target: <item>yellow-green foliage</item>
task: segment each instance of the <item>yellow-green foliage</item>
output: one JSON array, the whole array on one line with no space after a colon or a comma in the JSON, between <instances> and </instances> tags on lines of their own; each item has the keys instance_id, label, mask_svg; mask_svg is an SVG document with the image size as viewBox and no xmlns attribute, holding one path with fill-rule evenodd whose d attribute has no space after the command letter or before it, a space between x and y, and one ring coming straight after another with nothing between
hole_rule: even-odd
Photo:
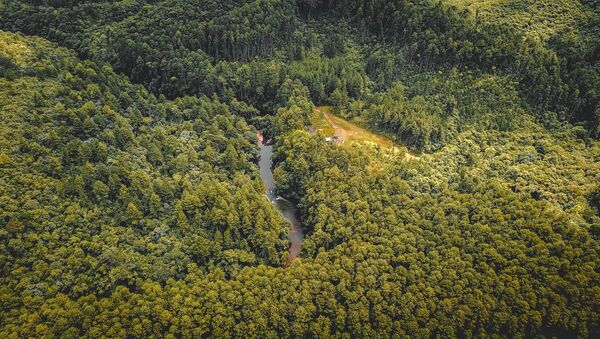
<instances>
[{"instance_id":1,"label":"yellow-green foliage","mask_svg":"<svg viewBox=\"0 0 600 339\"><path fill-rule=\"evenodd\" d=\"M502 133L495 131L468 131L460 134L455 141L445 147L440 151L427 158L428 163L435 169L427 175L433 180L445 180L448 174L461 172L474 180L470 184L475 185L488 180L499 182L506 188L521 194L530 194L538 199L551 202L557 210L563 210L569 214L573 221L583 224L585 218L593 218L594 211L589 208L587 198L597 187L600 176L600 142L594 141L588 145L582 140L574 138L574 134L583 132L578 128L564 125L549 132L527 118L521 121L519 128L510 133ZM468 162L470 166L464 166L464 161Z\"/></svg>"},{"instance_id":2,"label":"yellow-green foliage","mask_svg":"<svg viewBox=\"0 0 600 339\"><path fill-rule=\"evenodd\" d=\"M474 15L478 14L481 20L488 22L501 23L505 23L518 29L533 37L548 38L558 31L565 28L571 28L588 20L593 13L577 0L443 0L444 3L467 9Z\"/></svg>"},{"instance_id":3,"label":"yellow-green foliage","mask_svg":"<svg viewBox=\"0 0 600 339\"><path fill-rule=\"evenodd\" d=\"M0 28L42 35L95 61L84 61L44 40L0 32L0 338L41 337L174 337L386 338L391 337L597 337L600 332L600 167L600 144L593 132L598 123L597 66L595 35L575 30L546 42L523 38L514 30L486 23L504 23L543 38L579 20L580 2L534 1L452 2L469 7L480 5L481 22L436 0L222 1L116 1L10 1L0 4ZM258 156L257 133L251 122L273 140L273 168L277 193L296 203L304 232L301 256L283 268L280 262L288 256L287 223L266 197L255 162ZM331 136L333 123L346 131L347 147L324 143L323 134L306 132L314 105L335 105L331 124L316 114L313 124ZM419 161L407 161L389 149L393 140L427 152ZM388 139L371 132L383 130Z\"/></svg>"},{"instance_id":4,"label":"yellow-green foliage","mask_svg":"<svg viewBox=\"0 0 600 339\"><path fill-rule=\"evenodd\" d=\"M0 57L12 61L12 63L19 67L24 66L30 59L33 53L32 49L28 45L25 39L18 35L12 34L6 32L0 31Z\"/></svg>"},{"instance_id":5,"label":"yellow-green foliage","mask_svg":"<svg viewBox=\"0 0 600 339\"><path fill-rule=\"evenodd\" d=\"M160 102L140 86L133 85L124 77L116 75L110 68L77 59L73 54L38 38L28 38L2 32L0 51L9 56L10 77L0 76L0 239L0 259L3 263L1 284L12 292L1 291L3 297L11 298L25 292L29 285L16 286L20 282L62 278L60 283L71 296L112 292L117 285L133 283L137 276L159 281L181 277L189 263L219 265L227 272L238 269L240 265L267 263L277 266L288 247L283 219L264 196L264 189L256 179L256 166L251 162L255 148L255 131L239 117L230 114L227 106L217 101L189 97ZM46 253L51 263L61 268L50 273L44 263L32 270L26 268ZM56 296L59 289L52 287L41 293L47 297ZM29 50L27 59L20 53L13 53L16 45ZM111 257L107 262L98 259L101 251Z\"/></svg>"}]
</instances>

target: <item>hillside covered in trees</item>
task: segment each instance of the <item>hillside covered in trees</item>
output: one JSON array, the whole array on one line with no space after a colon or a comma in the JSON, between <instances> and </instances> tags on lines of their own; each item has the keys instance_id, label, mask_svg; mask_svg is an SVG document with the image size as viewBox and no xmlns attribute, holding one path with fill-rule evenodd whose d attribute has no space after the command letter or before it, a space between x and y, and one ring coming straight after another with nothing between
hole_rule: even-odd
<instances>
[{"instance_id":1,"label":"hillside covered in trees","mask_svg":"<svg viewBox=\"0 0 600 339\"><path fill-rule=\"evenodd\" d=\"M560 337L598 337L600 330L600 5L597 1L336 0L118 1L0 0L0 233L0 337ZM337 119L345 119L406 147L419 156L407 157L399 151L369 142L329 143L310 123L316 106L329 105ZM304 235L299 259L290 258L290 224L265 194L283 197L296 206ZM276 191L266 193L259 170L259 140L273 144L272 170Z\"/></svg>"}]
</instances>

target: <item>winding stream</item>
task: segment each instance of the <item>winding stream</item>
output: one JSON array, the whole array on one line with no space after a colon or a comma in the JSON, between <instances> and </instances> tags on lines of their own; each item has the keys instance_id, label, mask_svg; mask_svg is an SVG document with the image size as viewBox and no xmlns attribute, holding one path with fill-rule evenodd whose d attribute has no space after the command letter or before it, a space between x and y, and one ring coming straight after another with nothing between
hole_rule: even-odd
<instances>
[{"instance_id":1,"label":"winding stream","mask_svg":"<svg viewBox=\"0 0 600 339\"><path fill-rule=\"evenodd\" d=\"M301 223L299 219L299 211L293 203L281 197L276 195L275 185L275 181L273 176L272 165L273 146L262 142L262 138L259 134L260 159L259 162L260 175L265 187L267 197L269 200L291 224L291 228L289 232L289 238L291 243L289 251L290 253L289 262L290 262L299 257L303 239L303 232L301 227Z\"/></svg>"}]
</instances>

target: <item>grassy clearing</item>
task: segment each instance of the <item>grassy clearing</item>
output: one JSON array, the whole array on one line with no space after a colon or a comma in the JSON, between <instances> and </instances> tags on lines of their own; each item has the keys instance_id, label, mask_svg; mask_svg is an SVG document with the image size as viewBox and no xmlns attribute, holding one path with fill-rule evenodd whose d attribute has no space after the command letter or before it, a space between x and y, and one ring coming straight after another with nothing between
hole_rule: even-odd
<instances>
[{"instance_id":1,"label":"grassy clearing","mask_svg":"<svg viewBox=\"0 0 600 339\"><path fill-rule=\"evenodd\" d=\"M325 136L332 137L337 129L340 141L345 140L344 146L350 145L354 142L370 144L379 146L383 150L387 150L395 154L401 153L405 154L407 160L414 159L419 159L418 155L412 153L404 146L397 144L392 140L382 135L373 133L360 126L361 122L357 120L355 122L351 122L333 114L330 106L321 106L315 108L313 115L311 120L314 128ZM325 114L329 115L331 121L326 118Z\"/></svg>"},{"instance_id":2,"label":"grassy clearing","mask_svg":"<svg viewBox=\"0 0 600 339\"><path fill-rule=\"evenodd\" d=\"M322 107L317 107L313 110L313 114L311 118L311 122L314 128L321 133L326 136L332 136L334 133L334 129L324 117L323 111L331 113L331 108L327 106L320 106Z\"/></svg>"}]
</instances>

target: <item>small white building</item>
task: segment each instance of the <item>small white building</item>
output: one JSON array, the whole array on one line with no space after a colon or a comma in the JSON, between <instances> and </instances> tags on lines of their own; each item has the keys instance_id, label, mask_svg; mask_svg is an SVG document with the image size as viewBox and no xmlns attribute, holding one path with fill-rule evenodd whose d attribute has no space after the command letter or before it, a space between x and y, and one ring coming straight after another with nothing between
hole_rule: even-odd
<instances>
[{"instance_id":1,"label":"small white building","mask_svg":"<svg viewBox=\"0 0 600 339\"><path fill-rule=\"evenodd\" d=\"M326 139L325 137L325 141L328 143L331 143L332 142L332 138L328 137Z\"/></svg>"}]
</instances>

